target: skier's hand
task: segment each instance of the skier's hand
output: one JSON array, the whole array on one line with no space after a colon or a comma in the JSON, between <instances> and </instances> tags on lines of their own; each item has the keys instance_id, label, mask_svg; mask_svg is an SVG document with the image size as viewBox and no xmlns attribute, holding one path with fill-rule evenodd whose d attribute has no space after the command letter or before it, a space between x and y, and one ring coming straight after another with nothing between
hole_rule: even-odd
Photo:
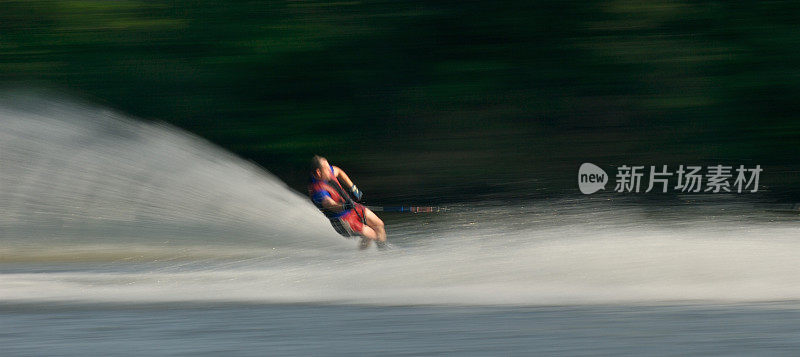
<instances>
[{"instance_id":1,"label":"skier's hand","mask_svg":"<svg viewBox=\"0 0 800 357\"><path fill-rule=\"evenodd\" d=\"M352 185L354 186L351 186L350 190L356 201L361 201L363 194L356 186L357 185Z\"/></svg>"}]
</instances>

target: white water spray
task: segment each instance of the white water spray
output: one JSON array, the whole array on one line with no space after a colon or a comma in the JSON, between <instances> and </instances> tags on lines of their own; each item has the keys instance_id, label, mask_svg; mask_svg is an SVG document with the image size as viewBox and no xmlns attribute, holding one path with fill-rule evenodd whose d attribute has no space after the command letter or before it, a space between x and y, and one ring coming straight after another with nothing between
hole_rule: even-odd
<instances>
[{"instance_id":1,"label":"white water spray","mask_svg":"<svg viewBox=\"0 0 800 357\"><path fill-rule=\"evenodd\" d=\"M325 220L305 198L290 190L279 180L262 169L222 150L203 140L165 124L153 124L131 119L113 111L62 100L48 100L34 96L3 94L0 98L0 200L3 206L0 216L5 249L14 246L31 246L46 250L55 245L62 249L75 249L76 244L100 246L136 246L145 251L154 248L153 242L197 246L207 243L234 246L246 245L266 248L291 244L322 245L335 241Z\"/></svg>"}]
</instances>

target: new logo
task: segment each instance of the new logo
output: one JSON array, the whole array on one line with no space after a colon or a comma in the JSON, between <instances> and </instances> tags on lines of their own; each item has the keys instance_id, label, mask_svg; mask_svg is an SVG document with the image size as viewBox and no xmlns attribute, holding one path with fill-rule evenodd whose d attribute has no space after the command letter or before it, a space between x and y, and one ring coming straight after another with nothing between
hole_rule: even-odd
<instances>
[{"instance_id":1,"label":"new logo","mask_svg":"<svg viewBox=\"0 0 800 357\"><path fill-rule=\"evenodd\" d=\"M579 167L578 180L578 185L582 194L591 194L597 192L598 190L605 189L605 186L608 181L608 176L604 170L597 166L591 163L584 163Z\"/></svg>"}]
</instances>

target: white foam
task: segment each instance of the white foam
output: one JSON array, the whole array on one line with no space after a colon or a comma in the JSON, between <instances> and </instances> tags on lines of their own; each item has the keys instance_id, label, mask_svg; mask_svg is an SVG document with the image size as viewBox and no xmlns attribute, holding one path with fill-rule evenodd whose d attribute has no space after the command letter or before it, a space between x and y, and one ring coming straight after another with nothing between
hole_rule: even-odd
<instances>
[{"instance_id":1,"label":"white foam","mask_svg":"<svg viewBox=\"0 0 800 357\"><path fill-rule=\"evenodd\" d=\"M142 273L109 273L85 272L34 274L7 274L0 277L0 301L54 300L58 301L155 302L190 301L230 301L270 303L301 302L373 304L538 305L602 303L650 303L692 301L737 302L799 300L800 296L800 262L796 259L800 245L795 239L800 233L796 227L758 227L759 236L737 235L729 230L717 233L710 229L684 229L679 231L648 229L586 231L565 239L563 228L540 231L531 229L493 237L484 230L472 232L454 231L430 244L421 244L387 252L322 251L284 252L281 258L268 254L231 266L184 269L177 267Z\"/></svg>"}]
</instances>

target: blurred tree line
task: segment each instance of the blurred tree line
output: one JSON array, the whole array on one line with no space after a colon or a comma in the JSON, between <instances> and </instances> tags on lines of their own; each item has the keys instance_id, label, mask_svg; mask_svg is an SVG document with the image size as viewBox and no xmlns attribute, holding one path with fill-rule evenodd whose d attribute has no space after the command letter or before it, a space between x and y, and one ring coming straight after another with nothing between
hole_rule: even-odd
<instances>
[{"instance_id":1,"label":"blurred tree line","mask_svg":"<svg viewBox=\"0 0 800 357\"><path fill-rule=\"evenodd\" d=\"M272 1L0 0L0 81L5 87L52 86L146 119L163 120L190 131L265 167L302 193L305 185L309 158L313 153L324 155L347 170L374 201L457 199L512 196L545 196L576 192L577 166L587 161L611 170L621 165L715 164L761 166L764 191L798 199L800 124L800 28L797 24L800 3L791 1L395 1Z\"/></svg>"}]
</instances>

